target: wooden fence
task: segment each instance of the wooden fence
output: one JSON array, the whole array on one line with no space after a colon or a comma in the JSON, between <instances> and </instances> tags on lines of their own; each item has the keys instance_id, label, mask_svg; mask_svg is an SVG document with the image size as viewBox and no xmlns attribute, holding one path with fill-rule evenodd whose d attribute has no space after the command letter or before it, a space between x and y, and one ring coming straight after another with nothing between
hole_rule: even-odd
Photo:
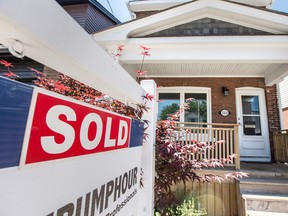
<instances>
[{"instance_id":1,"label":"wooden fence","mask_svg":"<svg viewBox=\"0 0 288 216\"><path fill-rule=\"evenodd\" d=\"M276 132L273 134L274 144L274 153L275 161L278 162L288 162L288 130L281 130L283 131Z\"/></svg>"},{"instance_id":2,"label":"wooden fence","mask_svg":"<svg viewBox=\"0 0 288 216\"><path fill-rule=\"evenodd\" d=\"M195 181L193 182L188 182L185 186L182 184L175 186L176 193L178 193L178 197L185 196L193 195L199 199L200 204L201 208L205 208L207 212L207 216L238 216L237 191L237 186L235 181L220 183L216 182L210 183L200 183Z\"/></svg>"},{"instance_id":3,"label":"wooden fence","mask_svg":"<svg viewBox=\"0 0 288 216\"><path fill-rule=\"evenodd\" d=\"M239 155L239 147L238 126L240 125L234 124L229 124L207 123L197 123L186 122L182 123L178 123L176 128L177 130L175 133L175 139L183 141L182 143L188 144L192 144L195 142L204 142L208 144L212 149L200 154L196 155L192 154L187 154L187 157L192 160L195 159L206 159L215 158L217 159L226 158L230 155L235 154ZM226 164L229 165L235 166L236 169L240 169L240 158L238 157L231 162Z\"/></svg>"}]
</instances>

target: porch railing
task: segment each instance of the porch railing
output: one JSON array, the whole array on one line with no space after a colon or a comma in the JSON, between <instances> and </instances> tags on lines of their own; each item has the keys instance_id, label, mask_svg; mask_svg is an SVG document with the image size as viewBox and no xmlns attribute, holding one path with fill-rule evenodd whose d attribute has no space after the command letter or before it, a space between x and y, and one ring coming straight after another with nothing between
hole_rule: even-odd
<instances>
[{"instance_id":1,"label":"porch railing","mask_svg":"<svg viewBox=\"0 0 288 216\"><path fill-rule=\"evenodd\" d=\"M273 136L274 144L274 153L275 161L278 162L288 162L288 130L280 130L282 131L274 132Z\"/></svg>"},{"instance_id":2,"label":"porch railing","mask_svg":"<svg viewBox=\"0 0 288 216\"><path fill-rule=\"evenodd\" d=\"M225 164L228 165L235 166L235 169L240 169L239 144L238 130L239 124L232 124L210 123L198 123L184 122L180 122L176 124L176 135L177 139L182 139L183 143L191 144L196 141L199 142L204 142L212 148L203 153L197 155L186 155L190 159L205 159L216 158L214 159L228 158L229 155L236 154L239 156L232 161Z\"/></svg>"}]
</instances>

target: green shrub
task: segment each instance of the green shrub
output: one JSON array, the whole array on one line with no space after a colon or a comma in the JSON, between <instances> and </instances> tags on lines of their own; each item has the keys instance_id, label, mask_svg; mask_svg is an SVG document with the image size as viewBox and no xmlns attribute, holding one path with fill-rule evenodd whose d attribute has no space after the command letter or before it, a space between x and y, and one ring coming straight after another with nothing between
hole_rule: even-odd
<instances>
[{"instance_id":1,"label":"green shrub","mask_svg":"<svg viewBox=\"0 0 288 216\"><path fill-rule=\"evenodd\" d=\"M187 197L182 201L182 202L177 205L175 205L166 209L162 212L156 210L155 212L155 216L203 216L208 214L204 208L201 208L199 200L195 197L196 196L191 195Z\"/></svg>"},{"instance_id":2,"label":"green shrub","mask_svg":"<svg viewBox=\"0 0 288 216\"><path fill-rule=\"evenodd\" d=\"M176 215L187 216L198 216L207 215L207 213L205 209L200 207L200 203L198 199L197 198L193 196L188 196L190 197L185 198L181 204L176 207Z\"/></svg>"}]
</instances>

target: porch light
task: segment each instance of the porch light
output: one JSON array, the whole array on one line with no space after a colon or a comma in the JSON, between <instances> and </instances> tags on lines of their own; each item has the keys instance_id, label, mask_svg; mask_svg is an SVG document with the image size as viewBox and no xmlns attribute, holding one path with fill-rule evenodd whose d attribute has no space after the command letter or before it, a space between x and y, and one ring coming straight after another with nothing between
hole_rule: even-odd
<instances>
[{"instance_id":1,"label":"porch light","mask_svg":"<svg viewBox=\"0 0 288 216\"><path fill-rule=\"evenodd\" d=\"M222 87L222 92L224 96L228 96L229 94L229 89L226 87Z\"/></svg>"}]
</instances>

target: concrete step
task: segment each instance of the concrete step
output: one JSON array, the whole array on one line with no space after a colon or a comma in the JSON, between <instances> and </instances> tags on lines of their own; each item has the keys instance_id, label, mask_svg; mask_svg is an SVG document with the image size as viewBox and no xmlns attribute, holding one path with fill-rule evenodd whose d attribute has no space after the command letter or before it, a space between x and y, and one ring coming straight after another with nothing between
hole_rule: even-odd
<instances>
[{"instance_id":1,"label":"concrete step","mask_svg":"<svg viewBox=\"0 0 288 216\"><path fill-rule=\"evenodd\" d=\"M247 178L239 180L239 184L240 188L240 192L246 194L259 194L278 195L287 195L288 197L288 180L286 179L276 178L272 179L262 178Z\"/></svg>"},{"instance_id":2,"label":"concrete step","mask_svg":"<svg viewBox=\"0 0 288 216\"><path fill-rule=\"evenodd\" d=\"M288 216L288 196L282 196L276 195L278 196L273 195L253 194L242 194L242 198L243 197L245 201L246 215L249 216L279 216Z\"/></svg>"},{"instance_id":3,"label":"concrete step","mask_svg":"<svg viewBox=\"0 0 288 216\"><path fill-rule=\"evenodd\" d=\"M265 178L266 179L284 179L282 180L286 179L288 182L288 172L282 172L276 171L278 172L274 171L276 172L270 171L257 171L251 172L243 170L243 172L247 172L249 174L249 178L261 179Z\"/></svg>"}]
</instances>

